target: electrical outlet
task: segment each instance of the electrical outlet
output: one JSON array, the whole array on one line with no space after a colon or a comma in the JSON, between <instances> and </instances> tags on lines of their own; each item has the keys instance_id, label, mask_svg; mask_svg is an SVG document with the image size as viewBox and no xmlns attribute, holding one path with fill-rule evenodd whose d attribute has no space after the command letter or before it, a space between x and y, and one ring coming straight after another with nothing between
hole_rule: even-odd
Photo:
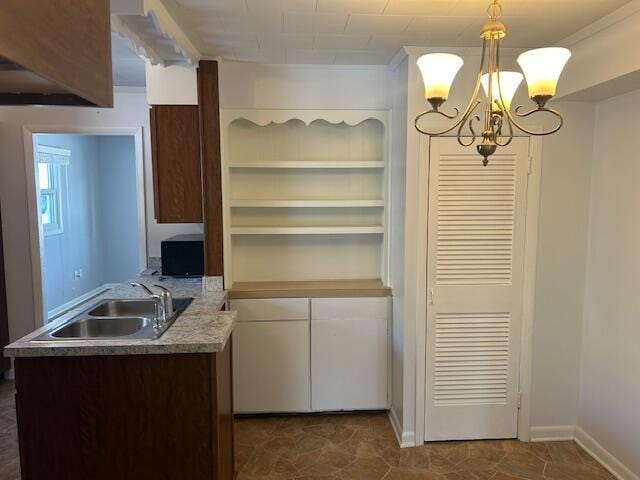
<instances>
[{"instance_id":1,"label":"electrical outlet","mask_svg":"<svg viewBox=\"0 0 640 480\"><path fill-rule=\"evenodd\" d=\"M78 280L79 279L83 276L83 270L81 269L74 271L74 279Z\"/></svg>"}]
</instances>

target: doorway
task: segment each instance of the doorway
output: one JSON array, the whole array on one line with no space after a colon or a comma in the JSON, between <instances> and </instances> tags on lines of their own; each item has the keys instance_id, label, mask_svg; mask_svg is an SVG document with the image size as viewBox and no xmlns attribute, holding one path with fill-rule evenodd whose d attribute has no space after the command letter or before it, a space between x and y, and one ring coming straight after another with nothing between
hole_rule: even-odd
<instances>
[{"instance_id":1,"label":"doorway","mask_svg":"<svg viewBox=\"0 0 640 480\"><path fill-rule=\"evenodd\" d=\"M34 266L34 288L36 304L36 325L43 325L116 284L136 276L146 267L146 238L141 129L121 129L104 132L45 131L34 129L25 133L25 144L27 156L27 176L30 181L30 209L32 233L32 262Z\"/></svg>"},{"instance_id":2,"label":"doorway","mask_svg":"<svg viewBox=\"0 0 640 480\"><path fill-rule=\"evenodd\" d=\"M491 157L489 167L483 167L475 151L460 146L453 138L431 140L428 207L426 348L425 415L424 441L515 438L519 436L522 369L527 369L530 339L524 339L525 323L531 321L526 311L532 273L527 250L536 247L529 242L531 215L537 212L537 187L529 182L531 170L531 139L520 137Z\"/></svg>"}]
</instances>

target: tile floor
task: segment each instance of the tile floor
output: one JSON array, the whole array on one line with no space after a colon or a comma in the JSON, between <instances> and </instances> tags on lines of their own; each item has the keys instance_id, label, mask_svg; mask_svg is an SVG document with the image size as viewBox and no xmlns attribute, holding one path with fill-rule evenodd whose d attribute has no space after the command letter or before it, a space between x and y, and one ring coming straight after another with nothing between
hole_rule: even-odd
<instances>
[{"instance_id":1,"label":"tile floor","mask_svg":"<svg viewBox=\"0 0 640 480\"><path fill-rule=\"evenodd\" d=\"M236 457L240 480L312 479L339 480L516 480L601 480L614 478L574 442L524 443L515 440L503 441L448 442L430 443L418 448L400 450L386 414L363 415L310 416L271 418L239 418L236 423Z\"/></svg>"},{"instance_id":2,"label":"tile floor","mask_svg":"<svg viewBox=\"0 0 640 480\"><path fill-rule=\"evenodd\" d=\"M435 443L412 449L399 449L388 419L382 414L361 415L305 416L263 418L259 417L239 418L236 423L236 457L239 480L283 480L294 479L317 480L448 480L608 480L614 478L573 442L540 443L526 444L515 441L488 441ZM0 480L20 480L13 383L0 383Z\"/></svg>"}]
</instances>

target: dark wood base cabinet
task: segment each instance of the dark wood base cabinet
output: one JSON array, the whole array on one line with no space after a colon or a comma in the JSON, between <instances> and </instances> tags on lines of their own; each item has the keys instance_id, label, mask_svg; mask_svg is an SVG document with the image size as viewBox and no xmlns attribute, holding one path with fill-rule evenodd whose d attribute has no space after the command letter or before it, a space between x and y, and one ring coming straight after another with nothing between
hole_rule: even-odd
<instances>
[{"instance_id":1,"label":"dark wood base cabinet","mask_svg":"<svg viewBox=\"0 0 640 480\"><path fill-rule=\"evenodd\" d=\"M17 358L15 362L17 411L22 475L22 480L214 480L230 480L234 478L231 354L231 340L225 350L217 354L179 354L114 356Z\"/></svg>"}]
</instances>

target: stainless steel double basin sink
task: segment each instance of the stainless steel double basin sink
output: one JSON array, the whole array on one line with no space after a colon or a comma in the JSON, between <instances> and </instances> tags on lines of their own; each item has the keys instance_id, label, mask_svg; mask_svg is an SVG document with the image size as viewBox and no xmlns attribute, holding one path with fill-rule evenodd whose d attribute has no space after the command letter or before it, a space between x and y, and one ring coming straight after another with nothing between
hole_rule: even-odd
<instances>
[{"instance_id":1,"label":"stainless steel double basin sink","mask_svg":"<svg viewBox=\"0 0 640 480\"><path fill-rule=\"evenodd\" d=\"M173 304L174 314L164 322L155 322L155 301L151 299L105 299L93 305L66 322L54 326L33 340L50 342L54 341L136 339L146 339L153 340L159 338L187 308L193 300L192 298L173 298Z\"/></svg>"}]
</instances>

